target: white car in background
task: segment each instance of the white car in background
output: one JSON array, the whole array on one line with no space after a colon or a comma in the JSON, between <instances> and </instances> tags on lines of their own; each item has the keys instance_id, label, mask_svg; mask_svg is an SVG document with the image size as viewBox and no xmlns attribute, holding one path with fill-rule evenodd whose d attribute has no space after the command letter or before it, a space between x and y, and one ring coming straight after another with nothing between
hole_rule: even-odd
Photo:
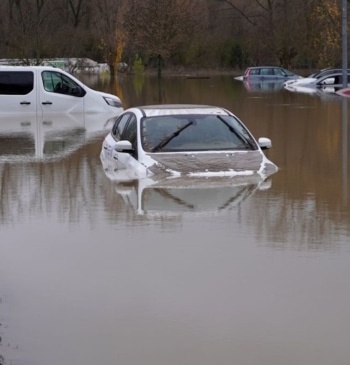
<instances>
[{"instance_id":1,"label":"white car in background","mask_svg":"<svg viewBox=\"0 0 350 365\"><path fill-rule=\"evenodd\" d=\"M310 93L322 92L325 93L331 93L331 94L335 93L339 90L343 89L343 72L332 73L318 78L310 78L306 79L302 82L292 83L285 84L285 89L293 92ZM348 73L347 78L347 85L350 86L350 73Z\"/></svg>"},{"instance_id":2,"label":"white car in background","mask_svg":"<svg viewBox=\"0 0 350 365\"><path fill-rule=\"evenodd\" d=\"M326 68L328 69L323 69L304 78L292 80L286 80L284 83L285 86L297 85L308 84L306 83L311 83L314 81L322 79L326 76L338 73L342 73L342 69L336 68ZM349 74L350 73L350 69L348 69Z\"/></svg>"}]
</instances>

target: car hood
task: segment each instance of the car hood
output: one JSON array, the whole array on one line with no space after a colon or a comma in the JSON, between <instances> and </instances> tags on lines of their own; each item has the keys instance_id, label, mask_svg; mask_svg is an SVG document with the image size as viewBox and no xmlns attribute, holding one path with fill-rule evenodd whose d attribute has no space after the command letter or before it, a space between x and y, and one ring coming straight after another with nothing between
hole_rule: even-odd
<instances>
[{"instance_id":1,"label":"car hood","mask_svg":"<svg viewBox=\"0 0 350 365\"><path fill-rule=\"evenodd\" d=\"M308 84L313 82L317 79L316 78L306 77L304 78L295 79L291 80L288 80L284 82L284 85L299 85Z\"/></svg>"},{"instance_id":2,"label":"car hood","mask_svg":"<svg viewBox=\"0 0 350 365\"><path fill-rule=\"evenodd\" d=\"M148 168L153 173L157 175L164 173L168 174L170 173L174 174L179 173L182 175L195 176L204 175L208 176L229 175L238 175L261 174L267 176L276 172L278 167L275 164L268 160L261 150L247 151L203 152L166 153L151 153L147 155L156 162Z\"/></svg>"}]
</instances>

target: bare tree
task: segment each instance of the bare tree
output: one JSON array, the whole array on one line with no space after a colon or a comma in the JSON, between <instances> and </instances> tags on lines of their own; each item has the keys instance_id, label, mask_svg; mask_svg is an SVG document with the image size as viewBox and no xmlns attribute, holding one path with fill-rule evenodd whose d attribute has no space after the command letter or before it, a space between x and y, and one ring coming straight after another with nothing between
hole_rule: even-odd
<instances>
[{"instance_id":1,"label":"bare tree","mask_svg":"<svg viewBox=\"0 0 350 365\"><path fill-rule=\"evenodd\" d=\"M292 65L322 67L339 63L341 58L340 45L340 0L138 0L0 0L0 58L19 58L23 60L35 59L38 64L43 58L54 57L90 57L108 63L113 74L117 63L124 60L130 63L136 55L142 56L143 63L156 61L159 75L165 62L182 65L202 65L211 62L210 66L228 65L259 64L267 62L279 63L288 68ZM240 63L230 61L241 54Z\"/></svg>"},{"instance_id":2,"label":"bare tree","mask_svg":"<svg viewBox=\"0 0 350 365\"><path fill-rule=\"evenodd\" d=\"M124 43L124 38L122 30L118 28L118 22L117 22L123 0L95 0L94 6L95 14L93 22L93 26L95 31L95 36L98 46L102 53L104 60L109 66L111 74L114 75L117 64L121 61Z\"/></svg>"},{"instance_id":3,"label":"bare tree","mask_svg":"<svg viewBox=\"0 0 350 365\"><path fill-rule=\"evenodd\" d=\"M123 12L122 28L125 30L126 42L134 48L134 50L143 53L147 53L152 57L157 57L158 76L161 77L162 63L178 50L182 44L189 43L194 35L205 28L207 17L207 6L206 1L202 0L129 0L125 5Z\"/></svg>"},{"instance_id":4,"label":"bare tree","mask_svg":"<svg viewBox=\"0 0 350 365\"><path fill-rule=\"evenodd\" d=\"M56 12L59 19L65 23L67 23L76 29L80 26L86 24L89 20L91 12L91 0L51 0Z\"/></svg>"},{"instance_id":5,"label":"bare tree","mask_svg":"<svg viewBox=\"0 0 350 365\"><path fill-rule=\"evenodd\" d=\"M43 57L47 57L50 53L55 35L50 22L52 20L50 16L52 10L50 6L50 0L8 0L7 15L9 17L8 28L8 36L7 47L9 54L24 60L35 59L37 63L40 63Z\"/></svg>"},{"instance_id":6,"label":"bare tree","mask_svg":"<svg viewBox=\"0 0 350 365\"><path fill-rule=\"evenodd\" d=\"M247 33L251 41L247 40L246 44L250 49L253 55L255 52L254 59L258 62L263 62L263 60L269 59L269 55L274 56L282 66L289 68L292 60L297 54L296 37L298 33L297 29L301 20L297 20L300 14L298 10L303 1L296 0L292 1L284 0L224 0L227 5L237 14L247 21L250 27Z\"/></svg>"},{"instance_id":7,"label":"bare tree","mask_svg":"<svg viewBox=\"0 0 350 365\"><path fill-rule=\"evenodd\" d=\"M317 4L313 7L310 18L311 23L313 26L313 32L310 44L310 47L317 56L317 66L321 68L333 66L340 64L341 56L341 10L339 2L336 0L319 0Z\"/></svg>"},{"instance_id":8,"label":"bare tree","mask_svg":"<svg viewBox=\"0 0 350 365\"><path fill-rule=\"evenodd\" d=\"M93 0L51 0L55 16L52 20L54 24L57 36L61 41L58 50L62 57L89 57L94 51L94 35L95 33L92 24L93 18L96 12L94 8Z\"/></svg>"}]
</instances>

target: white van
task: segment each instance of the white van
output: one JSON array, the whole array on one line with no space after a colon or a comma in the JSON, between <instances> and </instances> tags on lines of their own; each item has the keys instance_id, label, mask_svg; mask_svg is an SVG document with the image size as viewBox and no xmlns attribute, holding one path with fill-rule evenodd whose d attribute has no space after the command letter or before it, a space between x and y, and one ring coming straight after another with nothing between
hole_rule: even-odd
<instances>
[{"instance_id":1,"label":"white van","mask_svg":"<svg viewBox=\"0 0 350 365\"><path fill-rule=\"evenodd\" d=\"M47 66L0 66L0 114L8 114L67 113L102 113L106 112L114 115L118 115L124 110L120 98L114 95L94 90L88 87L72 75L58 68Z\"/></svg>"}]
</instances>

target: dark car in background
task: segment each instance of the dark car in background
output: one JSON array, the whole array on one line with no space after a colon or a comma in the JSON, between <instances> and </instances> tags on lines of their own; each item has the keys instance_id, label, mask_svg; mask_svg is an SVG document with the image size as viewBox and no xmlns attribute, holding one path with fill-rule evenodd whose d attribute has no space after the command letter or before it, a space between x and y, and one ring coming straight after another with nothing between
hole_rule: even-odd
<instances>
[{"instance_id":1,"label":"dark car in background","mask_svg":"<svg viewBox=\"0 0 350 365\"><path fill-rule=\"evenodd\" d=\"M269 81L283 81L291 79L298 79L303 77L281 67L273 66L260 66L258 67L248 67L242 76L235 78L238 80L254 82Z\"/></svg>"}]
</instances>

